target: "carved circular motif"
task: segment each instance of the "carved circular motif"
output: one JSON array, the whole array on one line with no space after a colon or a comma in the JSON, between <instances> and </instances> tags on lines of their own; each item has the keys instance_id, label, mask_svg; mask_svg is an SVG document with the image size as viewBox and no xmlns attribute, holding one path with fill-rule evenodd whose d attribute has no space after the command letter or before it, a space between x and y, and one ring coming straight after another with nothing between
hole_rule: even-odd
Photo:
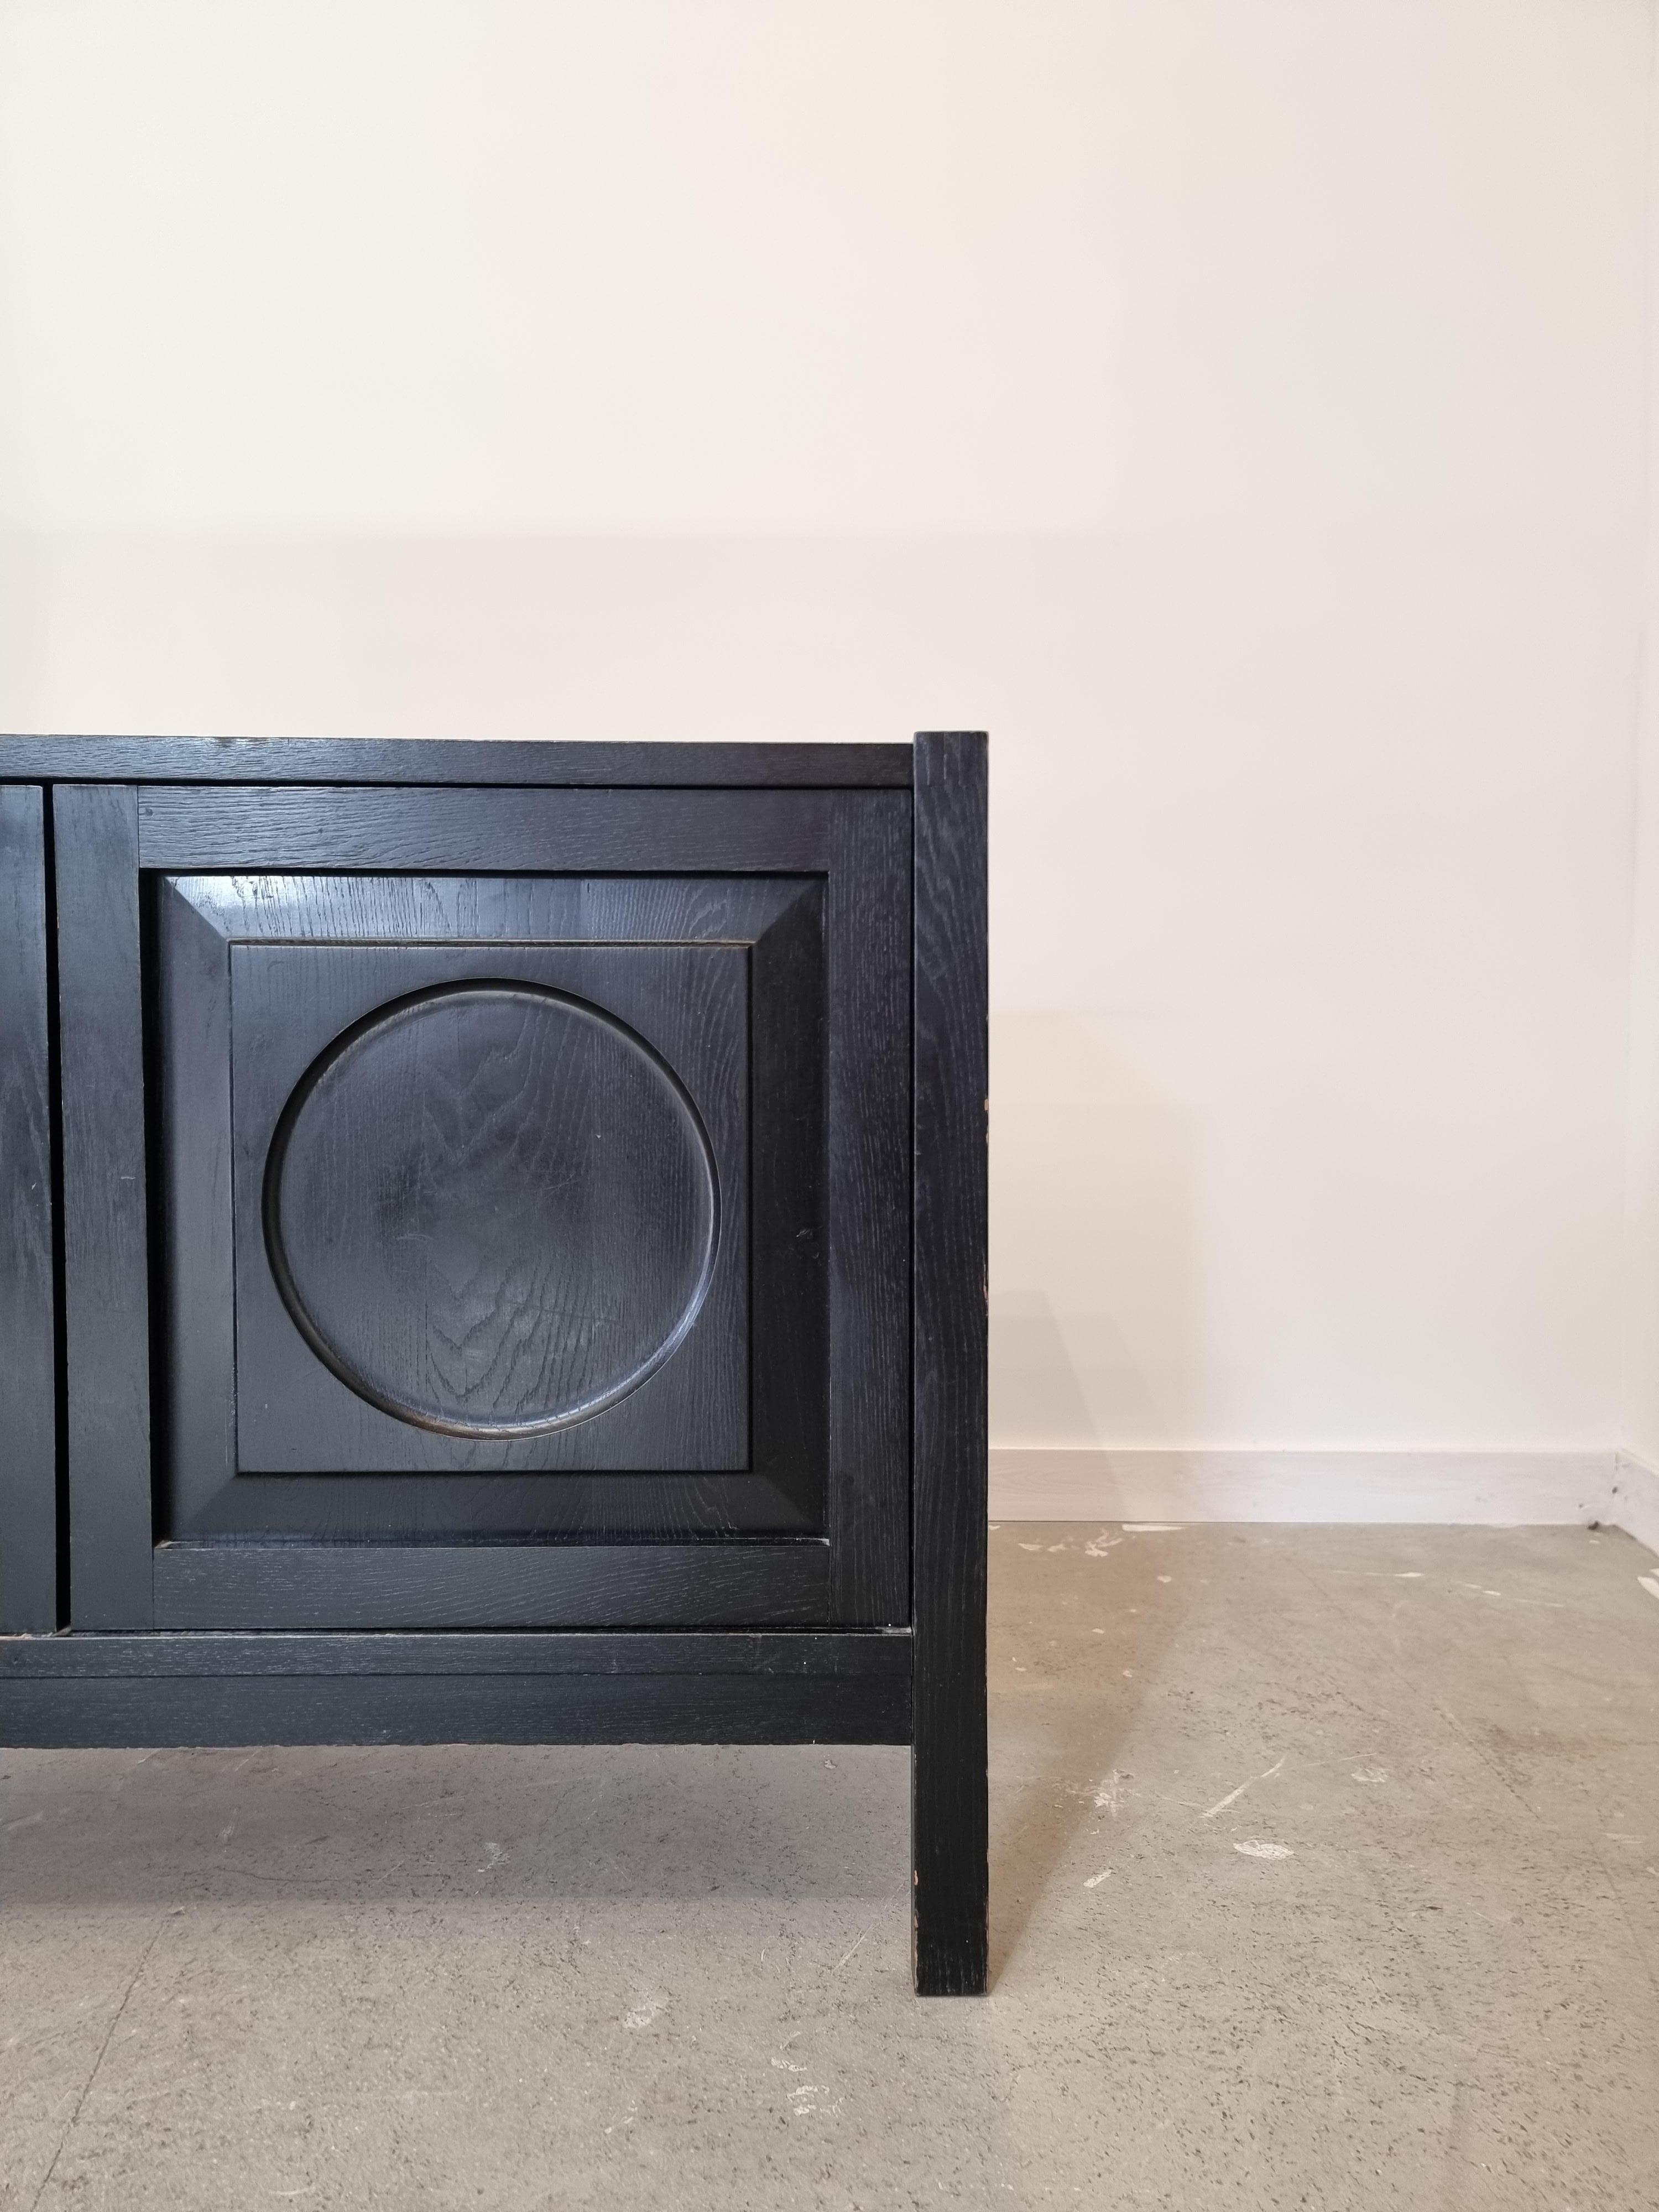
<instances>
[{"instance_id":1,"label":"carved circular motif","mask_svg":"<svg viewBox=\"0 0 1659 2212\"><path fill-rule=\"evenodd\" d=\"M358 1395L398 1419L447 1434L490 1439L545 1433L613 1405L663 1364L687 1334L708 1290L718 1232L718 1182L713 1154L696 1108L672 1070L641 1037L595 1006L533 984L488 981L438 988L387 1005L334 1041L306 1073L283 1109L264 1177L264 1233L273 1273L291 1316L316 1354Z\"/></svg>"}]
</instances>

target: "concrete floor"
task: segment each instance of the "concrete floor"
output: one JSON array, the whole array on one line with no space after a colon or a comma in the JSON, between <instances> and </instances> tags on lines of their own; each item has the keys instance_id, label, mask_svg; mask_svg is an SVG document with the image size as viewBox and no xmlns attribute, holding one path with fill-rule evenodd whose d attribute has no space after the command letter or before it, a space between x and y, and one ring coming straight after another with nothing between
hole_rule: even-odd
<instances>
[{"instance_id":1,"label":"concrete floor","mask_svg":"<svg viewBox=\"0 0 1659 2212\"><path fill-rule=\"evenodd\" d=\"M905 1753L889 1750L453 1749L0 1754L0 2206L149 2208L627 2208L627 2212L1050 2205L1650 2212L1659 2195L1659 1602L1638 1583L1654 1560L1622 1535L1565 1530L1085 1528L1006 1525L992 1539L995 1991L987 2001L915 2002L907 1983Z\"/></svg>"}]
</instances>

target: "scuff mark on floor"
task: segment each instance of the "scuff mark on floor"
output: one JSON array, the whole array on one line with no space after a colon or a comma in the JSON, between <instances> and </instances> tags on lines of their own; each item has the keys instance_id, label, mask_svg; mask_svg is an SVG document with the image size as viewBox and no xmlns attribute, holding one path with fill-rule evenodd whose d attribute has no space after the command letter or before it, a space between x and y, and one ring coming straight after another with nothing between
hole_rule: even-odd
<instances>
[{"instance_id":1,"label":"scuff mark on floor","mask_svg":"<svg viewBox=\"0 0 1659 2212\"><path fill-rule=\"evenodd\" d=\"M1249 1778L1201 1814L1202 1820L1211 1820L1241 1797L1249 1788L1278 1774L1285 1765L1287 1754L1281 1754L1278 1761L1262 1774Z\"/></svg>"},{"instance_id":2,"label":"scuff mark on floor","mask_svg":"<svg viewBox=\"0 0 1659 2212\"><path fill-rule=\"evenodd\" d=\"M1506 1602L1539 1607L1547 1609L1565 1609L1565 1601L1511 1596L1507 1598L1502 1591L1467 1582L1461 1582L1455 1584L1455 1588Z\"/></svg>"}]
</instances>

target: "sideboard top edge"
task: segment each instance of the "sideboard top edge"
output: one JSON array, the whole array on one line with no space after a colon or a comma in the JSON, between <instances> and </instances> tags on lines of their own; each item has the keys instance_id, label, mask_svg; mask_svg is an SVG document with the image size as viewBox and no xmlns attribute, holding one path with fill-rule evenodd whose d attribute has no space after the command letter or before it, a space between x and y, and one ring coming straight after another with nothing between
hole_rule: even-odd
<instances>
[{"instance_id":1,"label":"sideboard top edge","mask_svg":"<svg viewBox=\"0 0 1659 2212\"><path fill-rule=\"evenodd\" d=\"M914 778L911 744L538 741L471 739L151 737L0 734L0 781L176 783L244 781L286 784L515 785L590 787L910 787Z\"/></svg>"}]
</instances>

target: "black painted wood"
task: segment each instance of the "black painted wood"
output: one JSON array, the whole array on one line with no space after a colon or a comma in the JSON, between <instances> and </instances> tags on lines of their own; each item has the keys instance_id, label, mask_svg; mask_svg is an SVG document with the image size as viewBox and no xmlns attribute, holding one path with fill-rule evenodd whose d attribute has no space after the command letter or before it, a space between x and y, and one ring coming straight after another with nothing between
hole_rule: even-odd
<instances>
[{"instance_id":1,"label":"black painted wood","mask_svg":"<svg viewBox=\"0 0 1659 2212\"><path fill-rule=\"evenodd\" d=\"M840 849L856 855L885 817L908 819L908 795L892 792L459 789L441 793L413 789L153 787L140 791L139 816L143 866L166 871L345 870L514 873L684 872L702 876L825 872Z\"/></svg>"},{"instance_id":2,"label":"black painted wood","mask_svg":"<svg viewBox=\"0 0 1659 2212\"><path fill-rule=\"evenodd\" d=\"M913 1810L915 1976L921 1995L981 1994L988 1975L988 1826L985 1644L987 1529L987 746L979 733L929 733L917 737L915 782L914 1337L914 1689Z\"/></svg>"},{"instance_id":3,"label":"black painted wood","mask_svg":"<svg viewBox=\"0 0 1659 2212\"><path fill-rule=\"evenodd\" d=\"M235 944L231 954L238 1465L264 1474L434 1470L735 1470L748 1465L748 962L744 947L729 945L408 945Z\"/></svg>"},{"instance_id":4,"label":"black painted wood","mask_svg":"<svg viewBox=\"0 0 1659 2212\"><path fill-rule=\"evenodd\" d=\"M162 1543L154 1553L155 1624L176 1630L633 1627L727 1627L824 1623L829 1615L830 1552L823 1540L777 1543L534 1545Z\"/></svg>"},{"instance_id":5,"label":"black painted wood","mask_svg":"<svg viewBox=\"0 0 1659 2212\"><path fill-rule=\"evenodd\" d=\"M156 1371L167 1416L154 1458L154 1528L157 1535L185 1534L203 1507L234 1488L236 1476L234 1240L233 1231L230 998L228 945L211 911L151 878L152 938L157 954L154 1110L160 1118L157 1166L162 1182L155 1231L162 1246L156 1284L161 1306ZM313 1520L309 1525L327 1536L349 1533Z\"/></svg>"},{"instance_id":6,"label":"black painted wood","mask_svg":"<svg viewBox=\"0 0 1659 2212\"><path fill-rule=\"evenodd\" d=\"M909 1127L907 1107L910 1026L911 823L902 802L839 815L837 847L829 876L830 1004L826 1130L830 1160L827 1256L831 1311L837 1323L835 1378L829 1409L832 1479L829 1495L833 1617L841 1622L890 1626L909 1619L909 1531L905 1513L893 1514L894 1471L908 1462Z\"/></svg>"},{"instance_id":7,"label":"black painted wood","mask_svg":"<svg viewBox=\"0 0 1659 2212\"><path fill-rule=\"evenodd\" d=\"M152 1634L0 1638L0 1744L112 1745L483 1741L524 1743L580 1741L905 1742L909 1741L910 1641L905 1633L668 1633Z\"/></svg>"},{"instance_id":8,"label":"black painted wood","mask_svg":"<svg viewBox=\"0 0 1659 2212\"><path fill-rule=\"evenodd\" d=\"M136 795L131 786L66 785L52 792L62 1105L64 1292L67 1396L65 1425L70 1519L70 1619L77 1629L133 1629L151 1622L150 1362L146 1209L145 1097Z\"/></svg>"},{"instance_id":9,"label":"black painted wood","mask_svg":"<svg viewBox=\"0 0 1659 2212\"><path fill-rule=\"evenodd\" d=\"M823 1258L823 935L818 878L411 877L296 874L170 877L157 882L168 1304L165 1356L173 1419L162 1525L173 1535L283 1532L361 1541L416 1530L422 1538L790 1534L822 1531L827 1367ZM747 954L751 975L750 1052L753 1096L767 1106L751 1122L750 1468L744 1473L583 1474L539 1485L450 1476L238 1474L235 1455L235 1261L231 1228L230 945L465 945L483 956L492 947L581 944L722 947ZM533 1446L489 1447L508 1467L534 1455Z\"/></svg>"},{"instance_id":10,"label":"black painted wood","mask_svg":"<svg viewBox=\"0 0 1659 2212\"><path fill-rule=\"evenodd\" d=\"M550 1432L592 1420L638 1389L686 1340L707 1298L721 1224L722 1181L698 1109L673 1066L600 1001L514 975L434 982L380 1006L324 1048L289 1097L263 1160L264 1253L295 1325L325 1367L370 1407L426 1431L488 1441ZM664 1451L696 1446L683 1431L661 1439ZM664 956L635 949L622 955L632 967ZM730 975L741 1003L741 964Z\"/></svg>"},{"instance_id":11,"label":"black painted wood","mask_svg":"<svg viewBox=\"0 0 1659 2212\"><path fill-rule=\"evenodd\" d=\"M816 877L793 884L791 895L754 934L750 945L751 1099L766 1104L750 1114L750 1433L753 1474L798 1501L805 1524L822 1532L826 1527L831 1355L828 1294L823 1263L827 1202L823 1070L827 1034L823 883ZM900 1479L890 1487L884 1510L890 1522L895 1496L908 1493L908 1453L888 1470ZM734 896L753 896L761 885L732 884Z\"/></svg>"},{"instance_id":12,"label":"black painted wood","mask_svg":"<svg viewBox=\"0 0 1659 2212\"><path fill-rule=\"evenodd\" d=\"M875 1626L906 1620L908 1604L907 1109L905 1046L908 1026L909 793L902 791L593 791L197 790L157 786L140 794L141 848L146 866L186 872L230 871L270 884L278 873L368 870L410 884L502 871L690 877L706 888L729 878L806 876L822 887L826 988L820 1109L764 1120L768 1142L800 1154L818 1113L828 1178L821 1215L799 1220L797 1257L776 1275L803 1286L816 1269L827 1309L829 1358L817 1424L825 1456L823 1494L834 1581L822 1617ZM795 1042L775 1065L799 1069L811 1042ZM797 1433L813 1419L810 1402L792 1412ZM796 970L811 948L797 942Z\"/></svg>"},{"instance_id":13,"label":"black painted wood","mask_svg":"<svg viewBox=\"0 0 1659 2212\"><path fill-rule=\"evenodd\" d=\"M911 780L911 748L903 744L611 743L435 740L61 736L0 735L0 781L29 781L396 784L406 786L541 785L552 787L903 787Z\"/></svg>"},{"instance_id":14,"label":"black painted wood","mask_svg":"<svg viewBox=\"0 0 1659 2212\"><path fill-rule=\"evenodd\" d=\"M323 873L308 871L258 872L245 853L234 874L182 874L168 879L173 890L225 942L305 944L755 945L799 902L817 892L815 874L728 875L710 872L619 874L464 872ZM454 797L436 799L438 825Z\"/></svg>"},{"instance_id":15,"label":"black painted wood","mask_svg":"<svg viewBox=\"0 0 1659 2212\"><path fill-rule=\"evenodd\" d=\"M414 1743L902 1743L909 1740L909 1681L897 1674L747 1674L711 1672L606 1674L446 1673L422 1674L213 1674L27 1678L0 1682L0 1744L36 1747L115 1747Z\"/></svg>"},{"instance_id":16,"label":"black painted wood","mask_svg":"<svg viewBox=\"0 0 1659 2212\"><path fill-rule=\"evenodd\" d=\"M916 1986L942 1995L985 1985L985 755L982 738L944 734L904 749L412 746L188 740L0 740L0 776L49 782L59 988L63 1304L74 1626L108 1632L0 1638L0 1741L105 1743L391 1741L913 1741ZM749 1091L751 1191L749 1467L546 1471L530 1513L522 1470L238 1472L235 1246L240 1102L258 1091L245 1017L287 1029L308 994L255 987L302 950L367 960L429 945L493 950L412 988L499 997L455 1039L439 1138L419 1133L422 1054L371 1072L372 1115L291 1116L290 1166L310 1161L280 1240L320 1248L336 1216L356 1244L435 1231L412 1189L445 1159L474 1182L494 1115L468 1116L493 1064L504 1074L500 1112L532 1146L562 1103L544 1078L559 1040L524 1044L548 994L584 995L529 965L493 976L505 946L731 950L748 966ZM402 1384L422 1419L489 1407L558 1418L546 1395L482 1360L442 1401L430 1371L404 1358ZM664 1297L687 1231L672 1137L654 1131L649 1219ZM370 1371L386 1341L347 1342L356 1318L313 1271L302 1304L335 1355ZM39 1146L39 1053L33 1042L0 1073L0 1118ZM146 1056L168 1100L157 1137L156 1343L148 1314ZM0 1021L38 1042L40 1012L28 963L0 982ZM375 1147L418 1155L413 1183L372 1191ZM34 1212L0 1268L40 1271L39 1190ZM339 1030L313 1038L264 1112L266 1146L283 1099ZM607 1006L676 1072L681 1041ZM0 867L0 928L17 931L15 877ZM283 1540L257 1540L280 1492L291 1519ZM0 858L27 823L0 794ZM151 1541L220 1513L218 1536ZM650 1115L613 1069L623 1122ZM449 1334L463 1345L473 1319L452 1288ZM193 876L144 890L142 869Z\"/></svg>"},{"instance_id":17,"label":"black painted wood","mask_svg":"<svg viewBox=\"0 0 1659 2212\"><path fill-rule=\"evenodd\" d=\"M909 1680L911 1662L908 1631L857 1632L793 1630L762 1632L587 1632L307 1633L207 1632L0 1638L0 1682L15 1679L215 1674L348 1675L471 1673L602 1674L725 1674L775 1676L843 1674Z\"/></svg>"},{"instance_id":18,"label":"black painted wood","mask_svg":"<svg viewBox=\"0 0 1659 2212\"><path fill-rule=\"evenodd\" d=\"M50 1056L48 1019L47 894L43 795L38 787L0 787L0 1340L4 1363L0 1397L0 1633L51 1632L58 1625L59 1598Z\"/></svg>"}]
</instances>

